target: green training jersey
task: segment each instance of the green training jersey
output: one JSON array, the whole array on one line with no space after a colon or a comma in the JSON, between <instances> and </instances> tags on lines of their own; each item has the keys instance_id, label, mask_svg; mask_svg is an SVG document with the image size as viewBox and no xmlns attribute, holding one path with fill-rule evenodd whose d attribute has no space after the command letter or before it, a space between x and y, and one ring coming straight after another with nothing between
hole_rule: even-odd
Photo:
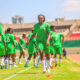
<instances>
[{"instance_id":1,"label":"green training jersey","mask_svg":"<svg viewBox=\"0 0 80 80\"><path fill-rule=\"evenodd\" d=\"M17 48L17 44L18 44L16 40L14 40L14 44Z\"/></svg>"},{"instance_id":2,"label":"green training jersey","mask_svg":"<svg viewBox=\"0 0 80 80\"><path fill-rule=\"evenodd\" d=\"M61 40L62 34L60 33L56 33L53 35L52 36L54 44L54 47L62 47Z\"/></svg>"},{"instance_id":3,"label":"green training jersey","mask_svg":"<svg viewBox=\"0 0 80 80\"><path fill-rule=\"evenodd\" d=\"M5 46L3 44L5 41L5 35L3 34L1 34L0 39L0 47L1 47Z\"/></svg>"},{"instance_id":4,"label":"green training jersey","mask_svg":"<svg viewBox=\"0 0 80 80\"><path fill-rule=\"evenodd\" d=\"M44 23L41 25L38 23L34 25L33 30L33 34L37 34L37 36L36 40L39 41L46 42L46 41L48 37L48 32L50 32L50 28L49 24L45 23Z\"/></svg>"},{"instance_id":5,"label":"green training jersey","mask_svg":"<svg viewBox=\"0 0 80 80\"><path fill-rule=\"evenodd\" d=\"M55 33L52 31L50 31L50 36L54 35ZM52 46L52 44L51 39L49 40L50 46Z\"/></svg>"},{"instance_id":6,"label":"green training jersey","mask_svg":"<svg viewBox=\"0 0 80 80\"><path fill-rule=\"evenodd\" d=\"M23 38L20 38L19 40L19 44L24 48L25 47L25 43Z\"/></svg>"},{"instance_id":7,"label":"green training jersey","mask_svg":"<svg viewBox=\"0 0 80 80\"><path fill-rule=\"evenodd\" d=\"M6 43L14 43L14 35L9 33L6 33L5 35Z\"/></svg>"}]
</instances>

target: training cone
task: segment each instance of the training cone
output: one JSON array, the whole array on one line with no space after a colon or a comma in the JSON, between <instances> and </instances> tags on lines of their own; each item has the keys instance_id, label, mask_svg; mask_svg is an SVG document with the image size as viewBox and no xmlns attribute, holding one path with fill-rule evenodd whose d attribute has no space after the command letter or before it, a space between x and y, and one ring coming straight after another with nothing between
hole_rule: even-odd
<instances>
[{"instance_id":1,"label":"training cone","mask_svg":"<svg viewBox=\"0 0 80 80\"><path fill-rule=\"evenodd\" d=\"M47 75L47 77L52 77L52 75Z\"/></svg>"},{"instance_id":2,"label":"training cone","mask_svg":"<svg viewBox=\"0 0 80 80\"><path fill-rule=\"evenodd\" d=\"M54 69L55 66L51 66L51 69Z\"/></svg>"}]
</instances>

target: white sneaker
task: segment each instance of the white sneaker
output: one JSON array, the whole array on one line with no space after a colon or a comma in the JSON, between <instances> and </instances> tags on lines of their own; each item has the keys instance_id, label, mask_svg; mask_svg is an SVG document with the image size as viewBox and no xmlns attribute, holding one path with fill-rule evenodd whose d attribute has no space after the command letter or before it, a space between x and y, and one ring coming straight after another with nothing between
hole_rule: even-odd
<instances>
[{"instance_id":1,"label":"white sneaker","mask_svg":"<svg viewBox=\"0 0 80 80\"><path fill-rule=\"evenodd\" d=\"M14 65L13 67L19 67L15 65Z\"/></svg>"},{"instance_id":2,"label":"white sneaker","mask_svg":"<svg viewBox=\"0 0 80 80\"><path fill-rule=\"evenodd\" d=\"M20 62L19 62L18 64L24 64Z\"/></svg>"},{"instance_id":3,"label":"white sneaker","mask_svg":"<svg viewBox=\"0 0 80 80\"><path fill-rule=\"evenodd\" d=\"M47 70L49 74L50 70L50 69Z\"/></svg>"}]
</instances>

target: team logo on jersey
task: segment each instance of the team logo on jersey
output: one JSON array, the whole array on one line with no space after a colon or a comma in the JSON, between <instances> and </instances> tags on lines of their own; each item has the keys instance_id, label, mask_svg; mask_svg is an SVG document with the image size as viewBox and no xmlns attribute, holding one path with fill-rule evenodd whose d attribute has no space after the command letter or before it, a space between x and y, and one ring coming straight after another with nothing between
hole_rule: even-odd
<instances>
[{"instance_id":1,"label":"team logo on jersey","mask_svg":"<svg viewBox=\"0 0 80 80\"><path fill-rule=\"evenodd\" d=\"M46 27L43 28L46 29Z\"/></svg>"}]
</instances>

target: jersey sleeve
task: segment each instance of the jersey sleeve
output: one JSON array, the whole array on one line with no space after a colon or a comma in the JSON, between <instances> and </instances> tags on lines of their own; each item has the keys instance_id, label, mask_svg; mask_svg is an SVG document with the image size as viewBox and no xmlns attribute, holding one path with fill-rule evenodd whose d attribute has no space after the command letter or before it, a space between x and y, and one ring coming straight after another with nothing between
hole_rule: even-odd
<instances>
[{"instance_id":1,"label":"jersey sleeve","mask_svg":"<svg viewBox=\"0 0 80 80\"><path fill-rule=\"evenodd\" d=\"M14 41L14 35L10 35L10 38L12 44Z\"/></svg>"},{"instance_id":2,"label":"jersey sleeve","mask_svg":"<svg viewBox=\"0 0 80 80\"><path fill-rule=\"evenodd\" d=\"M62 37L64 35L60 33L60 37Z\"/></svg>"},{"instance_id":3,"label":"jersey sleeve","mask_svg":"<svg viewBox=\"0 0 80 80\"><path fill-rule=\"evenodd\" d=\"M21 44L21 40L22 41L20 37L19 42L19 44Z\"/></svg>"},{"instance_id":4,"label":"jersey sleeve","mask_svg":"<svg viewBox=\"0 0 80 80\"><path fill-rule=\"evenodd\" d=\"M35 35L37 32L36 25L38 24L35 24L33 28L33 34Z\"/></svg>"},{"instance_id":5,"label":"jersey sleeve","mask_svg":"<svg viewBox=\"0 0 80 80\"><path fill-rule=\"evenodd\" d=\"M46 24L46 31L49 32L50 32L50 28L49 24Z\"/></svg>"},{"instance_id":6,"label":"jersey sleeve","mask_svg":"<svg viewBox=\"0 0 80 80\"><path fill-rule=\"evenodd\" d=\"M35 42L36 42L36 39L34 37L32 41Z\"/></svg>"},{"instance_id":7,"label":"jersey sleeve","mask_svg":"<svg viewBox=\"0 0 80 80\"><path fill-rule=\"evenodd\" d=\"M2 39L4 43L5 41L5 35L2 35Z\"/></svg>"}]
</instances>

